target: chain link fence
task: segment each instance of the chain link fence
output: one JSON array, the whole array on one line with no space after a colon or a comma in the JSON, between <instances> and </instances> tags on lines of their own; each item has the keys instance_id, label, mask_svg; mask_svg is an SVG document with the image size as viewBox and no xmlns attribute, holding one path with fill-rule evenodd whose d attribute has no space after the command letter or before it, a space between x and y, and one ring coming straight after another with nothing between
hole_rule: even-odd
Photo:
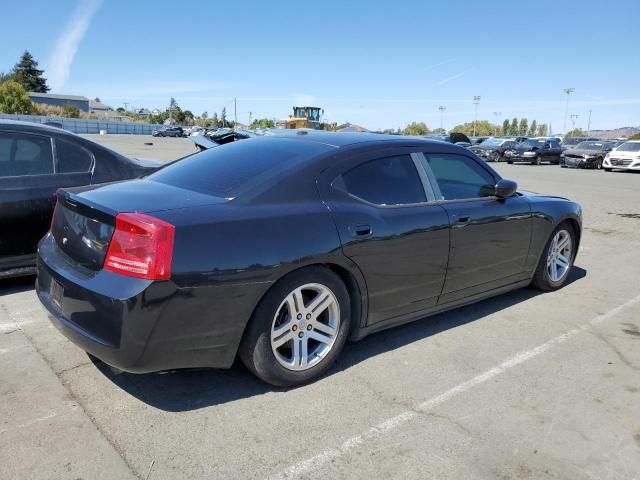
<instances>
[{"instance_id":1,"label":"chain link fence","mask_svg":"<svg viewBox=\"0 0 640 480\"><path fill-rule=\"evenodd\" d=\"M66 130L80 134L97 134L103 131L109 134L135 134L139 135L150 134L155 130L162 128L163 126L159 124L149 124L119 121L68 118L64 117L9 114L0 113L0 119L16 120L43 124L47 123L56 126L60 126Z\"/></svg>"}]
</instances>

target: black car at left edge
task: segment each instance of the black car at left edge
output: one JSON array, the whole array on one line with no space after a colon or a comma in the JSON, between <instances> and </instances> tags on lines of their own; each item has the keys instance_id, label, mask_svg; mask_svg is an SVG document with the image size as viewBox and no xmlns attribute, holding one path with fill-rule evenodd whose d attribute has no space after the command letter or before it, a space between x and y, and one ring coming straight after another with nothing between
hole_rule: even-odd
<instances>
[{"instance_id":1,"label":"black car at left edge","mask_svg":"<svg viewBox=\"0 0 640 480\"><path fill-rule=\"evenodd\" d=\"M35 264L37 243L46 233L50 225L55 202L55 193L60 188L97 184L135 178L156 170L161 163L150 161L141 161L123 156L96 143L64 130L34 123L0 120L0 278L31 274L35 273Z\"/></svg>"},{"instance_id":2,"label":"black car at left edge","mask_svg":"<svg viewBox=\"0 0 640 480\"><path fill-rule=\"evenodd\" d=\"M182 159L142 179L94 187L60 190L50 233L39 244L36 290L55 327L81 348L118 369L137 373L191 367L230 367L237 356L257 377L276 385L298 385L316 378L330 368L349 338L357 340L371 333L529 285L548 292L566 284L581 240L581 206L564 198L524 193L465 148L439 141L373 134L296 131L229 143Z\"/></svg>"}]
</instances>

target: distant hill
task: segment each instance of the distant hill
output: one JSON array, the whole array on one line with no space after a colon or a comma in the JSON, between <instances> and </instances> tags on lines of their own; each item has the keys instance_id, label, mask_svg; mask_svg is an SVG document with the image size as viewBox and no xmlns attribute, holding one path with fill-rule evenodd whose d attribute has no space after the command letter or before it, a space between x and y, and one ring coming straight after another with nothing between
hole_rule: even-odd
<instances>
[{"instance_id":1,"label":"distant hill","mask_svg":"<svg viewBox=\"0 0 640 480\"><path fill-rule=\"evenodd\" d=\"M607 130L590 130L589 134L596 137L604 139L623 138L627 138L640 132L640 127L622 127L617 129Z\"/></svg>"}]
</instances>

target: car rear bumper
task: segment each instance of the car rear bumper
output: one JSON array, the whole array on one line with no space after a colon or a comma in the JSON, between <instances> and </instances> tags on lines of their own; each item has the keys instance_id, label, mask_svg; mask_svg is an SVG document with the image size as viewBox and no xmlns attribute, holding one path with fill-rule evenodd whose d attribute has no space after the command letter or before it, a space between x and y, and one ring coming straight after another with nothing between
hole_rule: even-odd
<instances>
[{"instance_id":1,"label":"car rear bumper","mask_svg":"<svg viewBox=\"0 0 640 480\"><path fill-rule=\"evenodd\" d=\"M171 281L157 282L128 277L104 270L96 271L82 270L57 248L50 234L41 241L38 254L36 292L53 325L74 344L108 364L124 371L142 373L180 368L199 367L229 368L233 362L246 322L230 319L224 310L225 302L221 301L222 311L218 312L203 308L203 304L214 302L216 292L229 298L230 292L223 288L187 289L177 288Z\"/></svg>"}]
</instances>

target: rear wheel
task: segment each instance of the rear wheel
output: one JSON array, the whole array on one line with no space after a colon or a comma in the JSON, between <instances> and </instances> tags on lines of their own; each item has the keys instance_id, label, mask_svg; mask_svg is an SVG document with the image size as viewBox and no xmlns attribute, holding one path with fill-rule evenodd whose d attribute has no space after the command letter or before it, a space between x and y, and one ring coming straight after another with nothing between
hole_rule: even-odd
<instances>
[{"instance_id":1,"label":"rear wheel","mask_svg":"<svg viewBox=\"0 0 640 480\"><path fill-rule=\"evenodd\" d=\"M555 229L547 243L538 265L532 281L532 286L540 290L547 291L551 291L561 288L566 282L575 257L576 235L571 225L567 223L562 223Z\"/></svg>"},{"instance_id":2,"label":"rear wheel","mask_svg":"<svg viewBox=\"0 0 640 480\"><path fill-rule=\"evenodd\" d=\"M241 343L239 354L242 361L254 374L267 383L278 386L294 386L303 384L320 376L330 368L344 346L348 335L350 322L350 300L345 285L337 275L324 267L310 267L292 273L276 284L265 296L256 309Z\"/></svg>"},{"instance_id":3,"label":"rear wheel","mask_svg":"<svg viewBox=\"0 0 640 480\"><path fill-rule=\"evenodd\" d=\"M542 162L542 160L541 156L536 156L532 164L532 165L536 164L534 165L540 166Z\"/></svg>"},{"instance_id":4,"label":"rear wheel","mask_svg":"<svg viewBox=\"0 0 640 480\"><path fill-rule=\"evenodd\" d=\"M603 168L603 159L601 158L596 159L595 168L599 170Z\"/></svg>"}]
</instances>

